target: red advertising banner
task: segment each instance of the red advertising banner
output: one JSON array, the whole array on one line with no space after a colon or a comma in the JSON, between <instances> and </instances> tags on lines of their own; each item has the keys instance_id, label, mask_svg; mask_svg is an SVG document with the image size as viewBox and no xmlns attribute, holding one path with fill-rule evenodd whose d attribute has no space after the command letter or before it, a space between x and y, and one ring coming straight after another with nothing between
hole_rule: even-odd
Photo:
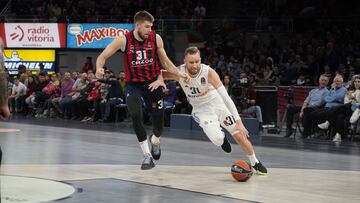
<instances>
[{"instance_id":1,"label":"red advertising banner","mask_svg":"<svg viewBox=\"0 0 360 203\"><path fill-rule=\"evenodd\" d=\"M66 48L66 23L0 23L0 37L4 40L5 47L10 48Z\"/></svg>"}]
</instances>

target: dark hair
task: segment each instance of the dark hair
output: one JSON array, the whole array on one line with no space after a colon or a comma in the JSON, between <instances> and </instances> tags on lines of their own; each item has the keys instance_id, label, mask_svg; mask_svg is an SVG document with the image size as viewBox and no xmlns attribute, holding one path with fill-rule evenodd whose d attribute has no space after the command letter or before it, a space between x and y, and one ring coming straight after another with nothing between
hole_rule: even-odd
<instances>
[{"instance_id":1,"label":"dark hair","mask_svg":"<svg viewBox=\"0 0 360 203\"><path fill-rule=\"evenodd\" d=\"M147 11L144 10L137 12L134 17L134 23L141 21L141 22L146 21L148 21L152 23L154 22L154 17Z\"/></svg>"},{"instance_id":2,"label":"dark hair","mask_svg":"<svg viewBox=\"0 0 360 203\"><path fill-rule=\"evenodd\" d=\"M40 71L39 76L44 76L45 78L46 74L45 72L41 72Z\"/></svg>"}]
</instances>

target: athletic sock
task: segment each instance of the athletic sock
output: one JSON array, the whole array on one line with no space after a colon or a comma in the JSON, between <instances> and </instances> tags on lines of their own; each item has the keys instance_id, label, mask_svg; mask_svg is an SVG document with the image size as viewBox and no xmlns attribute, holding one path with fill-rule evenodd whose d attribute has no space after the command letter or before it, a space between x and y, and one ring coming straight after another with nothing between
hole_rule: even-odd
<instances>
[{"instance_id":1,"label":"athletic sock","mask_svg":"<svg viewBox=\"0 0 360 203\"><path fill-rule=\"evenodd\" d=\"M150 151L148 143L148 140L147 139L141 142L139 142L140 145L144 155L147 154L151 154Z\"/></svg>"},{"instance_id":2,"label":"athletic sock","mask_svg":"<svg viewBox=\"0 0 360 203\"><path fill-rule=\"evenodd\" d=\"M160 143L160 137L155 137L157 136L153 135L151 137L151 143L156 144L154 145L159 145Z\"/></svg>"},{"instance_id":3,"label":"athletic sock","mask_svg":"<svg viewBox=\"0 0 360 203\"><path fill-rule=\"evenodd\" d=\"M255 155L255 153L254 151L252 155L247 155L250 161L251 165L252 166L253 166L257 163L259 162Z\"/></svg>"}]
</instances>

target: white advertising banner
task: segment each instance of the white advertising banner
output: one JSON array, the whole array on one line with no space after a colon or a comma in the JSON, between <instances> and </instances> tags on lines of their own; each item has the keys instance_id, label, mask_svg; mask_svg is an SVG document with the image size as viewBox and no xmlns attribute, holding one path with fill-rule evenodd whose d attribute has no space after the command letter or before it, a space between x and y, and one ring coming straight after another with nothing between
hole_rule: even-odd
<instances>
[{"instance_id":1,"label":"white advertising banner","mask_svg":"<svg viewBox=\"0 0 360 203\"><path fill-rule=\"evenodd\" d=\"M65 41L66 25L61 23L4 23L4 33L6 40L6 47L11 48L11 47L16 48L61 48L65 47Z\"/></svg>"}]
</instances>

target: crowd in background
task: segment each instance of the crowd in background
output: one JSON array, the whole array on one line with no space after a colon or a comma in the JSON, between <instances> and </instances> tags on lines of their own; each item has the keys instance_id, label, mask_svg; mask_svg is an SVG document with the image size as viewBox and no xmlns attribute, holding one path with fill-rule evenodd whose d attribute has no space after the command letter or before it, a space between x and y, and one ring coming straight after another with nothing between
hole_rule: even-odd
<instances>
[{"instance_id":1,"label":"crowd in background","mask_svg":"<svg viewBox=\"0 0 360 203\"><path fill-rule=\"evenodd\" d=\"M331 85L337 76L341 75L345 87L351 89L352 78L360 72L360 27L357 21L337 21L333 16L341 16L352 20L359 3L352 5L337 1L297 1L277 0L273 1L251 0L232 1L233 8L228 11L218 9L216 1L170 1L148 0L129 1L119 0L114 1L30 0L25 1L13 0L6 17L14 17L29 16L40 21L46 19L51 21L82 22L104 22L133 21L129 17L139 10L145 9L153 13L156 19L164 19L178 21L189 20L197 23L185 26L199 34L203 43L202 54L202 61L216 70L238 107L240 113L254 114L261 124L262 109L258 106L251 87L260 86L319 86L319 77L324 74L328 79L327 88L331 89ZM81 71L77 72L48 75L43 72L34 75L23 69L10 85L10 104L12 112L21 112L38 117L58 117L68 119L79 119L83 121L109 121L117 118L113 110L125 103L124 92L125 85L124 72L116 73L107 70L105 80L95 80L91 57L87 61ZM167 110L165 124L169 125L169 116L170 112L181 113L190 113L191 109L184 94L178 86L172 82L167 82L168 90L164 91ZM176 29L178 25L166 24L162 27L167 53L174 60L174 47L169 46L171 39L171 29ZM292 20L295 27L282 33L278 21L271 22L272 18ZM241 18L254 18L255 25L252 32L243 29L242 21L232 20ZM121 107L120 120L124 119L125 109ZM236 87L245 88L240 97ZM223 19L218 21L201 22L205 19ZM345 97L338 103L343 103ZM120 85L121 89L116 88Z\"/></svg>"},{"instance_id":2,"label":"crowd in background","mask_svg":"<svg viewBox=\"0 0 360 203\"><path fill-rule=\"evenodd\" d=\"M67 72L62 73L48 74L43 70L35 74L29 71L24 67L20 67L18 75L12 78L9 82L9 102L11 113L21 113L38 118L43 118L56 117L75 120L81 120L85 122L92 121L100 121L105 122L124 119L126 113L124 108L119 109L118 115L114 115L114 111L117 105L124 104L125 73L122 71L115 75L111 70L106 70L104 79L95 79L91 58L87 57L86 62L81 71Z\"/></svg>"},{"instance_id":3,"label":"crowd in background","mask_svg":"<svg viewBox=\"0 0 360 203\"><path fill-rule=\"evenodd\" d=\"M189 19L196 14L194 11L201 15L206 15L211 18L221 18L225 16L232 18L251 18L249 17L261 18L263 22L270 18L287 17L285 18L310 17L319 17L352 16L359 8L359 4L346 4L341 1L331 0L299 1L277 0L273 1L259 0L251 0L229 1L228 5L228 9L219 9L219 5L217 1L213 0L204 1L200 0L196 1L184 0L175 1L165 0L143 0L131 1L119 0L111 1L91 0L87 1L83 0L78 1L70 0L12 0L11 5L10 16L20 18L24 16L30 16L41 19L47 20L51 19L56 21L81 19L90 17L94 20L103 20L105 16L115 19L125 18L131 16L136 12L140 10L148 10L158 18L164 18ZM219 2L223 4L226 2ZM235 12L228 12L231 10Z\"/></svg>"}]
</instances>

